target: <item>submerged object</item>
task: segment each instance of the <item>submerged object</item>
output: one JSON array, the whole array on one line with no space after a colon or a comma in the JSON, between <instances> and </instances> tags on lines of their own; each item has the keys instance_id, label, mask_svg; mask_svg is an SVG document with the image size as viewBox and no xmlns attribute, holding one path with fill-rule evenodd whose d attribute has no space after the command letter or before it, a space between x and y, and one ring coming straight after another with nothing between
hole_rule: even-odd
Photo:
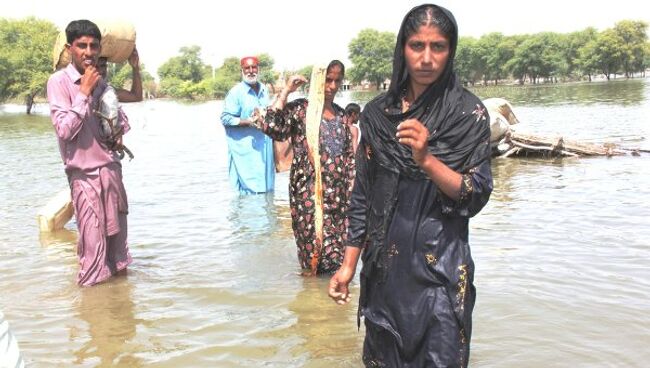
<instances>
[{"instance_id":1,"label":"submerged object","mask_svg":"<svg viewBox=\"0 0 650 368\"><path fill-rule=\"evenodd\" d=\"M62 229L65 225L72 217L74 213L74 209L71 197L70 189L68 188L62 190L49 200L48 203L37 212L37 219L39 226L40 232L51 232Z\"/></svg>"}]
</instances>

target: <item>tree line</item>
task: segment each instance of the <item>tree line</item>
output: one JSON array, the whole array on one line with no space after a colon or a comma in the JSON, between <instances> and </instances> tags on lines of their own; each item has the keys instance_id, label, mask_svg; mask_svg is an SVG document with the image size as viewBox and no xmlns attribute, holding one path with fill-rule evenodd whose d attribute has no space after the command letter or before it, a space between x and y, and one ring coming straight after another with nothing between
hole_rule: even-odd
<instances>
[{"instance_id":1,"label":"tree line","mask_svg":"<svg viewBox=\"0 0 650 368\"><path fill-rule=\"evenodd\" d=\"M478 82L486 84L491 81L495 84L504 79L514 80L521 84L526 82L531 83L581 80L586 79L590 81L596 75L603 75L608 81L614 75L619 74L629 78L638 73L644 75L645 71L650 65L650 45L647 34L648 24L642 21L623 20L619 22L612 28L599 32L593 28L566 34L548 32L526 35L505 36L499 33L490 33L479 38L463 37L459 40L456 61L457 73L466 84L474 85Z\"/></svg>"},{"instance_id":2,"label":"tree line","mask_svg":"<svg viewBox=\"0 0 650 368\"><path fill-rule=\"evenodd\" d=\"M616 75L622 75L629 78L639 74L643 76L650 65L650 44L647 33L648 25L645 21L624 20L600 32L593 28L566 34L552 32L507 36L500 33L489 33L478 38L460 37L454 67L465 85L496 84L507 81L521 84L583 80L590 80L597 75L603 75L607 80ZM18 20L0 18L0 102L21 100L26 103L28 113L35 98L45 98L45 84L52 71L52 49L59 31L54 23L30 17ZM229 89L242 79L238 56L227 57L221 66L215 67L202 61L200 45L180 47L179 54L170 58L157 69L159 83L141 66L145 94L184 99L200 99L223 98ZM393 52L396 38L395 33L364 29L348 45L350 64L346 76L351 84L371 84L380 89L391 76ZM258 54L260 62L260 81L273 87L278 80L296 72L309 77L312 67L308 65L298 70L274 71L274 59L267 53ZM110 64L109 82L115 86L125 88L130 82L130 69L125 64Z\"/></svg>"}]
</instances>

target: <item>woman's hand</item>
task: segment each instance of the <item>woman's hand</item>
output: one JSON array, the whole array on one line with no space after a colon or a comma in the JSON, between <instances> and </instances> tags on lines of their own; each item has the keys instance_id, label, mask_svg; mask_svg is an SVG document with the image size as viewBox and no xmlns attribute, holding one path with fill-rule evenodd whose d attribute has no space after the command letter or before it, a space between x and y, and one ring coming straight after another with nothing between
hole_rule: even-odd
<instances>
[{"instance_id":1,"label":"woman's hand","mask_svg":"<svg viewBox=\"0 0 650 368\"><path fill-rule=\"evenodd\" d=\"M355 269L350 267L346 267L344 264L331 278L329 284L328 295L338 304L342 305L348 303L351 299L351 295L349 289L349 285L355 273Z\"/></svg>"},{"instance_id":2,"label":"woman's hand","mask_svg":"<svg viewBox=\"0 0 650 368\"><path fill-rule=\"evenodd\" d=\"M285 87L285 90L289 93L295 92L298 88L307 83L308 83L308 80L304 77L300 75L294 75L290 76Z\"/></svg>"},{"instance_id":3,"label":"woman's hand","mask_svg":"<svg viewBox=\"0 0 650 368\"><path fill-rule=\"evenodd\" d=\"M286 104L287 100L289 94L296 91L299 87L307 83L308 81L306 78L300 75L293 75L289 77L285 86L278 96L273 104L273 109L277 111L282 110Z\"/></svg>"},{"instance_id":4,"label":"woman's hand","mask_svg":"<svg viewBox=\"0 0 650 368\"><path fill-rule=\"evenodd\" d=\"M408 119L398 125L396 136L399 142L411 147L413 159L419 166L423 166L424 162L429 154L427 149L428 147L428 142L429 134L428 130L421 122L416 119Z\"/></svg>"}]
</instances>

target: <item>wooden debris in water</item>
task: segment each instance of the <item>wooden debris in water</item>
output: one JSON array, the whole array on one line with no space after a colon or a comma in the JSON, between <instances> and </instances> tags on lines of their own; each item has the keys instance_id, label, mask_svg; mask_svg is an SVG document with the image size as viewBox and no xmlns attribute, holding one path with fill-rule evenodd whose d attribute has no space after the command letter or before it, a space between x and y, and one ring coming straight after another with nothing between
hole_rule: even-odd
<instances>
[{"instance_id":1,"label":"wooden debris in water","mask_svg":"<svg viewBox=\"0 0 650 368\"><path fill-rule=\"evenodd\" d=\"M632 152L633 156L643 150L624 148L612 143L596 144L566 140L562 137L547 137L517 133L513 131L509 131L497 148L500 157L519 156L546 156L557 157L561 156L568 157L593 156L611 156L624 155L628 152Z\"/></svg>"}]
</instances>

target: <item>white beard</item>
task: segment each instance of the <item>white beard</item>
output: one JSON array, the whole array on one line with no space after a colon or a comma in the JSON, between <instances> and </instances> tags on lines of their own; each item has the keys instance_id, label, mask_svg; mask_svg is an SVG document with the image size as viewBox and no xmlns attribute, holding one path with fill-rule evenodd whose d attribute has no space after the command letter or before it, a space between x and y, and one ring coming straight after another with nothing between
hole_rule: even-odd
<instances>
[{"instance_id":1,"label":"white beard","mask_svg":"<svg viewBox=\"0 0 650 368\"><path fill-rule=\"evenodd\" d=\"M257 73L249 75L244 72L242 72L242 77L244 81L248 84L252 85L257 83L258 81L258 75Z\"/></svg>"}]
</instances>

